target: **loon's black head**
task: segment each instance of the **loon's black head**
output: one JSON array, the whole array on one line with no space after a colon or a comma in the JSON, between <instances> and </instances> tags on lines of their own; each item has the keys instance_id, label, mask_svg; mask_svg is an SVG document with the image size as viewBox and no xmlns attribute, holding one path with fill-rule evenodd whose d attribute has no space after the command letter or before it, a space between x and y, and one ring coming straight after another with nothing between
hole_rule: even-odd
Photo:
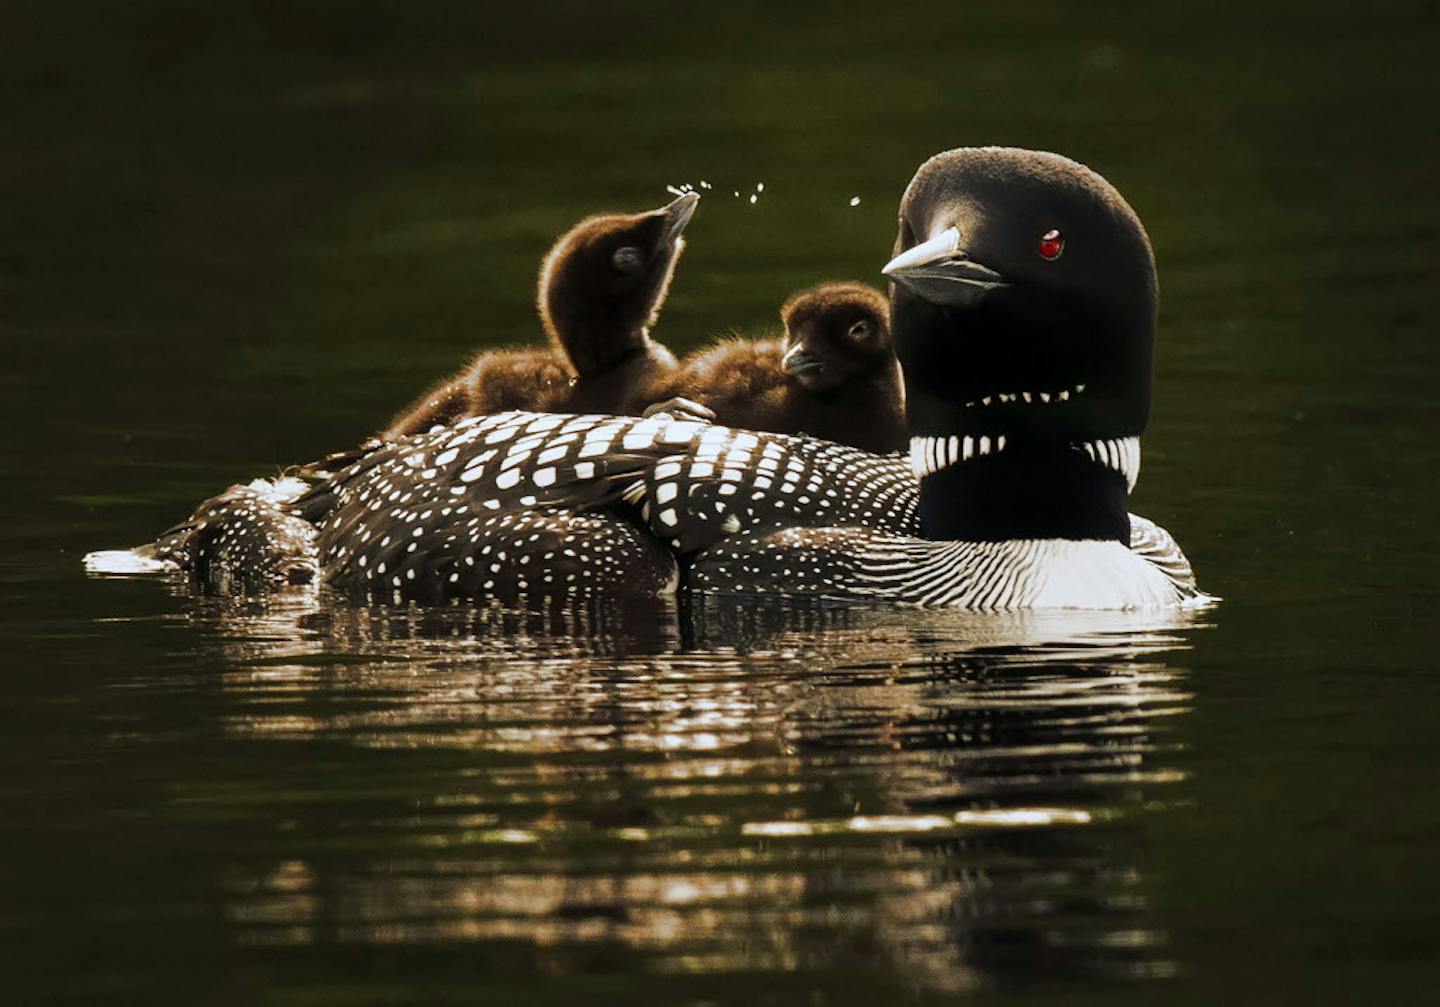
<instances>
[{"instance_id":1,"label":"loon's black head","mask_svg":"<svg viewBox=\"0 0 1440 1007\"><path fill-rule=\"evenodd\" d=\"M544 327L581 377L592 375L647 344L649 328L657 319L684 244L682 233L698 205L699 194L685 193L664 207L638 214L595 216L582 221L558 240L545 259L540 272L537 303Z\"/></svg>"},{"instance_id":2,"label":"loon's black head","mask_svg":"<svg viewBox=\"0 0 1440 1007\"><path fill-rule=\"evenodd\" d=\"M1057 154L1007 148L961 148L932 157L917 172L903 197L894 259L883 270L895 282L893 311L898 353L906 374L913 434L962 433L1040 437L1071 442L1139 435L1148 419L1157 298L1155 263L1147 236L1136 214L1105 178Z\"/></svg>"},{"instance_id":3,"label":"loon's black head","mask_svg":"<svg viewBox=\"0 0 1440 1007\"><path fill-rule=\"evenodd\" d=\"M853 378L893 366L894 359L886 299L871 287L855 283L826 283L794 294L781 306L785 351L781 364L785 373L810 391L822 392L837 388Z\"/></svg>"},{"instance_id":4,"label":"loon's black head","mask_svg":"<svg viewBox=\"0 0 1440 1007\"><path fill-rule=\"evenodd\" d=\"M969 481L964 492L949 493L962 513L986 506L984 520L966 518L945 532L998 537L1054 533L1076 537L1109 537L1123 534L1123 510L1114 514L1115 489L1122 500L1139 467L1136 439L1147 423L1158 291L1153 253L1138 216L1102 176L1058 154L1007 148L961 148L934 156L917 171L901 202L895 256L882 271L893 280L892 315L898 357L904 369L913 457L921 475L955 467L971 470L964 476L947 472L945 482ZM1088 496L1092 481L1107 499L1102 518L1082 520L1078 531L1057 514L1032 522L1030 497ZM954 525L932 509L931 525Z\"/></svg>"}]
</instances>

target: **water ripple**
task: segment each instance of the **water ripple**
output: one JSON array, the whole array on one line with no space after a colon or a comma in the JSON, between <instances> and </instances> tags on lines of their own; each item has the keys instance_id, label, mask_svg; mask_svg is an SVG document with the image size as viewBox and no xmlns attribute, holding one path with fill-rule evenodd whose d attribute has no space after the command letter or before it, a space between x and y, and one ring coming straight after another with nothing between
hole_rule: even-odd
<instances>
[{"instance_id":1,"label":"water ripple","mask_svg":"<svg viewBox=\"0 0 1440 1007\"><path fill-rule=\"evenodd\" d=\"M207 641L208 659L128 681L128 688L205 697L206 724L231 754L216 774L183 777L173 785L172 813L194 829L222 823L244 842L221 843L226 924L242 944L523 942L556 967L579 947L614 947L644 958L646 970L684 973L826 969L848 958L891 970L915 988L954 992L1031 974L1143 978L1175 971L1166 935L1152 917L1137 836L1141 822L1187 800L1172 727L1190 709L1186 674L1175 662L1201 615L1045 614L994 616L706 601L646 619L612 611L560 618L544 613L344 609L316 599L193 605L184 620Z\"/></svg>"}]
</instances>

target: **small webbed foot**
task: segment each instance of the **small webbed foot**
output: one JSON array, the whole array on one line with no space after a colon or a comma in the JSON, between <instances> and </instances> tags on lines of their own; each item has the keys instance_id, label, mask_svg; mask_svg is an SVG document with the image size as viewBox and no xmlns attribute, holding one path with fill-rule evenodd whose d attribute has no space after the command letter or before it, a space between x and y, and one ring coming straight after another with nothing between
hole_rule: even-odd
<instances>
[{"instance_id":1,"label":"small webbed foot","mask_svg":"<svg viewBox=\"0 0 1440 1007\"><path fill-rule=\"evenodd\" d=\"M715 412L702 404L683 397L674 397L662 402L656 403L646 408L642 415L648 417L663 413L668 414L677 419L706 423L713 423L716 419Z\"/></svg>"}]
</instances>

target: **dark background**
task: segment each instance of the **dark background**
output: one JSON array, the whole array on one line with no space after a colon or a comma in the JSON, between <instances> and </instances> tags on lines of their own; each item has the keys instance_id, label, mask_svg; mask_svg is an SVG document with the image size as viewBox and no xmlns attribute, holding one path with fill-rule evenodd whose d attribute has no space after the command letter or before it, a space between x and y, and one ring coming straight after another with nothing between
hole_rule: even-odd
<instances>
[{"instance_id":1,"label":"dark background","mask_svg":"<svg viewBox=\"0 0 1440 1007\"><path fill-rule=\"evenodd\" d=\"M1085 970L1079 979L1048 957L988 958L978 988L1004 998L1056 977L1062 996L1314 1002L1414 1001L1436 977L1435 580L1440 179L1435 74L1440 18L1434 3L829 4L803 9L754 2L656 7L630 3L57 3L0 4L0 477L0 618L5 865L16 989L25 993L323 1002L404 996L415 973L449 975L480 1001L508 962L507 996L633 994L660 975L699 977L693 985L656 985L665 997L862 995L844 970L848 952L884 990L942 995L912 958L783 920L764 933L807 934L825 954L768 960L734 987L705 955L519 963L487 936L483 968L454 934L403 953L337 924L307 955L245 958L254 920L235 913L233 874L254 859L312 863L332 841L369 866L412 855L315 793L388 779L346 800L418 793L494 744L440 746L439 763L381 757L348 734L348 710L377 687L404 711L416 686L340 677L290 696L331 731L316 749L234 748L237 694L252 700L257 642L324 638L307 660L344 663L366 649L328 623L236 623L154 583L85 581L81 554L144 540L229 483L348 446L480 346L534 340L533 277L549 242L585 213L661 205L667 184L711 182L657 335L680 351L732 330L766 332L788 292L824 278L880 279L900 191L921 159L955 145L999 143L1055 149L1095 167L1123 191L1147 224L1160 265L1162 304L1155 410L1134 508L1173 530L1222 607L1184 635L1182 702L1162 751L1180 777L1153 818L1140 790L1105 797L1140 821L1119 847L1143 850L1167 958L1160 987ZM310 769L291 807L238 814L283 789L293 759ZM524 668L558 657L517 646L487 658ZM641 648L672 673L674 645L664 633ZM309 839L292 849L267 830L290 817ZM540 923L514 932L520 948L548 947ZM437 909L406 902L422 933ZM582 874L595 862L582 844L568 863Z\"/></svg>"}]
</instances>

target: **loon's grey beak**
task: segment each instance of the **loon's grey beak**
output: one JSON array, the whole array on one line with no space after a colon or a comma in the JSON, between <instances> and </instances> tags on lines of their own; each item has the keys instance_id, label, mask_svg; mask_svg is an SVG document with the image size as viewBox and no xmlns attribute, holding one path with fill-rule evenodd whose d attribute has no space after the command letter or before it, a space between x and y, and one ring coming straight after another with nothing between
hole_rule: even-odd
<instances>
[{"instance_id":1,"label":"loon's grey beak","mask_svg":"<svg viewBox=\"0 0 1440 1007\"><path fill-rule=\"evenodd\" d=\"M958 228L951 227L937 236L905 251L886 264L881 272L923 299L940 305L961 306L973 303L994 289L1005 286L1006 282L1001 274L973 260L961 249Z\"/></svg>"},{"instance_id":2,"label":"loon's grey beak","mask_svg":"<svg viewBox=\"0 0 1440 1007\"><path fill-rule=\"evenodd\" d=\"M782 357L780 366L783 373L793 376L798 376L823 370L824 364L820 358L806 351L803 342L799 342L790 347Z\"/></svg>"},{"instance_id":3,"label":"loon's grey beak","mask_svg":"<svg viewBox=\"0 0 1440 1007\"><path fill-rule=\"evenodd\" d=\"M665 239L667 243L673 243L679 238L695 212L701 197L699 193L689 192L681 195L658 211L667 217L667 225Z\"/></svg>"}]
</instances>

